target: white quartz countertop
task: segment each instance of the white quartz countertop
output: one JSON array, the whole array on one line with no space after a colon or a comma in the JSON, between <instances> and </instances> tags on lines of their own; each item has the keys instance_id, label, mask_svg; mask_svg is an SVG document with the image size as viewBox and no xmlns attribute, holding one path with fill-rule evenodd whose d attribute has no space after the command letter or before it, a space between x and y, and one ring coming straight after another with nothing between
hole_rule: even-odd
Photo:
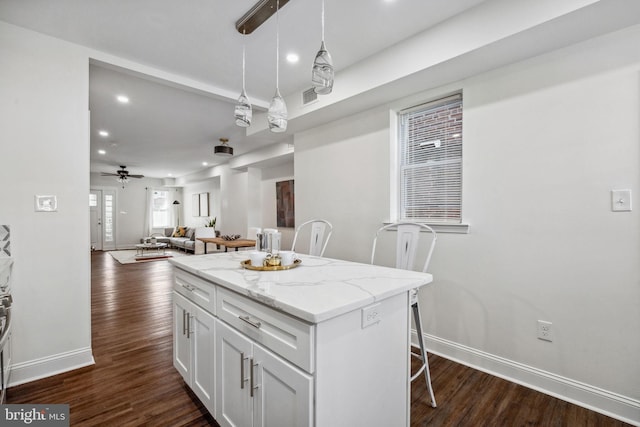
<instances>
[{"instance_id":1,"label":"white quartz countertop","mask_svg":"<svg viewBox=\"0 0 640 427\"><path fill-rule=\"evenodd\" d=\"M242 251L172 258L168 259L175 267L192 273L202 278L311 323L318 323L387 298L430 283L432 279L431 274L325 258L300 255L301 263L298 267L287 270L275 271L255 271L242 268L240 263L248 258L248 254Z\"/></svg>"}]
</instances>

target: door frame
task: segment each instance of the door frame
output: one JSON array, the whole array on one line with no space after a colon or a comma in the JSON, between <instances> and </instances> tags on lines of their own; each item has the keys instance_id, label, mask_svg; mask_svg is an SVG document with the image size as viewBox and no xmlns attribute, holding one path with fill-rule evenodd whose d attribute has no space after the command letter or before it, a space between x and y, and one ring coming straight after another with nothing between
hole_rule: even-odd
<instances>
[{"instance_id":1,"label":"door frame","mask_svg":"<svg viewBox=\"0 0 640 427\"><path fill-rule=\"evenodd\" d=\"M100 217L101 219L101 248L97 250L115 250L117 247L117 217L118 219L117 211L117 188L110 186L90 186L90 192L99 192L101 199L99 203L101 207ZM105 226L106 210L106 205L105 200L108 196L112 196L112 233L113 237L110 241L106 239L106 230Z\"/></svg>"}]
</instances>

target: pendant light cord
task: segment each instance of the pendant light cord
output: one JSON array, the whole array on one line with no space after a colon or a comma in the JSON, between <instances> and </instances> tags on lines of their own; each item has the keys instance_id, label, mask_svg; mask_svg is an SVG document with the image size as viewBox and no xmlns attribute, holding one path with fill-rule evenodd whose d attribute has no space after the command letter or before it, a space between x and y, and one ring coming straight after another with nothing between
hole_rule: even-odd
<instances>
[{"instance_id":1,"label":"pendant light cord","mask_svg":"<svg viewBox=\"0 0 640 427\"><path fill-rule=\"evenodd\" d=\"M276 89L279 90L279 0L277 0L276 11Z\"/></svg>"},{"instance_id":2,"label":"pendant light cord","mask_svg":"<svg viewBox=\"0 0 640 427\"><path fill-rule=\"evenodd\" d=\"M246 45L244 41L245 31L243 28L243 42L242 61L242 89L244 93L245 91L245 49Z\"/></svg>"},{"instance_id":3,"label":"pendant light cord","mask_svg":"<svg viewBox=\"0 0 640 427\"><path fill-rule=\"evenodd\" d=\"M325 38L324 27L325 29L325 4L324 0L322 0L321 22L321 34L322 42L324 42Z\"/></svg>"}]
</instances>

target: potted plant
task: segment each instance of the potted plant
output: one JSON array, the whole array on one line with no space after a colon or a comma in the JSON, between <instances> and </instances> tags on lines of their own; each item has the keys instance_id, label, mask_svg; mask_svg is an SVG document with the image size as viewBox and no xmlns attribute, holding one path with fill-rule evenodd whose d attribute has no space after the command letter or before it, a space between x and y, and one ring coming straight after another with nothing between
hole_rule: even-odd
<instances>
[{"instance_id":1,"label":"potted plant","mask_svg":"<svg viewBox=\"0 0 640 427\"><path fill-rule=\"evenodd\" d=\"M213 217L208 219L205 224L205 227L211 227L215 229L216 223L216 217Z\"/></svg>"}]
</instances>

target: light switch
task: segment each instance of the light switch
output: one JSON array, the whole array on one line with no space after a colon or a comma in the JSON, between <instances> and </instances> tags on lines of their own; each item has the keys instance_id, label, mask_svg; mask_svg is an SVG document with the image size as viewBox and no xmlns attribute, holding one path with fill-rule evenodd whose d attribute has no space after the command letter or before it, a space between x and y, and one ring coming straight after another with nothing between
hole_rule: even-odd
<instances>
[{"instance_id":1,"label":"light switch","mask_svg":"<svg viewBox=\"0 0 640 427\"><path fill-rule=\"evenodd\" d=\"M620 211L632 211L631 189L626 189L624 190L611 190L611 208L613 212Z\"/></svg>"},{"instance_id":2,"label":"light switch","mask_svg":"<svg viewBox=\"0 0 640 427\"><path fill-rule=\"evenodd\" d=\"M57 212L57 197L54 195L35 195L35 212Z\"/></svg>"}]
</instances>

